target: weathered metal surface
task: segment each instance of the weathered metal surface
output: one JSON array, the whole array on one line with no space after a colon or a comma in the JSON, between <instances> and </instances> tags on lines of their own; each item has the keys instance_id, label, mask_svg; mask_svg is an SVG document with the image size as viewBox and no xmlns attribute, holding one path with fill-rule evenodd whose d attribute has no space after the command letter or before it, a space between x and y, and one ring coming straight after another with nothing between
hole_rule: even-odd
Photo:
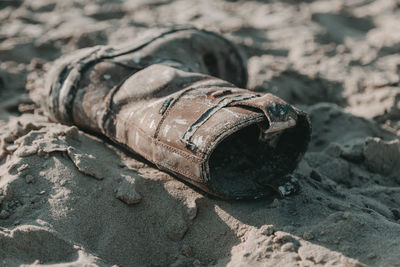
<instances>
[{"instance_id":1,"label":"weathered metal surface","mask_svg":"<svg viewBox=\"0 0 400 267\"><path fill-rule=\"evenodd\" d=\"M262 198L268 191L264 188L280 177L292 171L306 148L310 137L310 125L307 115L273 95L257 93L235 87L245 85L247 76L244 61L233 45L227 40L216 34L191 28L170 30L152 35L141 41L126 45L122 48L98 47L83 50L58 61L49 76L42 103L52 119L65 123L74 124L86 130L102 133L112 140L139 154L162 169L170 172L212 194L225 198ZM236 161L242 161L244 168L234 172ZM227 169L220 171L220 166ZM252 159L252 152L256 158Z\"/></svg>"}]
</instances>

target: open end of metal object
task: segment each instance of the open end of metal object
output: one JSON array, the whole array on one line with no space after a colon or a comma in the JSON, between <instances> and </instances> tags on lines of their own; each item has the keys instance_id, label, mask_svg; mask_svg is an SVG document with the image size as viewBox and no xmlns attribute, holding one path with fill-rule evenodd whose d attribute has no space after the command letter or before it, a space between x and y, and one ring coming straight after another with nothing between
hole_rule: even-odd
<instances>
[{"instance_id":1,"label":"open end of metal object","mask_svg":"<svg viewBox=\"0 0 400 267\"><path fill-rule=\"evenodd\" d=\"M235 199L254 199L263 197L272 192L271 189L277 191L284 177L295 169L302 154L307 148L309 128L304 118L300 117L298 121L284 129L271 133L265 132L266 121L263 122L264 126L256 123L242 129L229 136L220 143L213 152L209 161L211 186L215 191L224 196ZM282 195L279 191L278 194Z\"/></svg>"}]
</instances>

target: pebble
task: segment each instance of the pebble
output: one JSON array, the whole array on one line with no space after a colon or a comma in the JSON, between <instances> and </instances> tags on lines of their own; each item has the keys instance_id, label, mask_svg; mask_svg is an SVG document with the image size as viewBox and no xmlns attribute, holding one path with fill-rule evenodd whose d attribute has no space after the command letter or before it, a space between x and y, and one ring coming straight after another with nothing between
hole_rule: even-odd
<instances>
[{"instance_id":1,"label":"pebble","mask_svg":"<svg viewBox=\"0 0 400 267\"><path fill-rule=\"evenodd\" d=\"M363 161L364 157L363 153L364 145L361 141L355 141L351 144L348 144L343 146L341 155L340 156L345 159L353 162L358 163Z\"/></svg>"},{"instance_id":2,"label":"pebble","mask_svg":"<svg viewBox=\"0 0 400 267\"><path fill-rule=\"evenodd\" d=\"M379 173L384 175L388 175L395 169L398 164L400 160L400 149L399 140L388 141L384 141L379 138L367 138L365 142L364 150L365 164L371 171Z\"/></svg>"},{"instance_id":3,"label":"pebble","mask_svg":"<svg viewBox=\"0 0 400 267\"><path fill-rule=\"evenodd\" d=\"M73 127L69 127L66 131L65 129L65 133L66 137L68 137L75 140L79 140L79 131L77 127L75 126L71 126Z\"/></svg>"},{"instance_id":4,"label":"pebble","mask_svg":"<svg viewBox=\"0 0 400 267\"><path fill-rule=\"evenodd\" d=\"M116 191L116 198L120 200L129 205L136 204L140 202L142 198L142 197L136 190L135 179L127 176L123 178Z\"/></svg>"},{"instance_id":5,"label":"pebble","mask_svg":"<svg viewBox=\"0 0 400 267\"><path fill-rule=\"evenodd\" d=\"M78 170L84 174L96 178L94 179L102 180L104 177L104 169L102 165L99 165L96 157L90 154L77 153L73 147L68 147L67 152L69 157L72 161Z\"/></svg>"},{"instance_id":6,"label":"pebble","mask_svg":"<svg viewBox=\"0 0 400 267\"><path fill-rule=\"evenodd\" d=\"M186 222L179 216L175 217L172 217L167 221L166 226L166 234L169 239L173 241L179 241L183 239L188 229L188 226Z\"/></svg>"},{"instance_id":7,"label":"pebble","mask_svg":"<svg viewBox=\"0 0 400 267\"><path fill-rule=\"evenodd\" d=\"M28 175L25 176L25 179L26 183L30 184L34 182L34 177L33 176L28 174Z\"/></svg>"},{"instance_id":8,"label":"pebble","mask_svg":"<svg viewBox=\"0 0 400 267\"><path fill-rule=\"evenodd\" d=\"M2 210L0 213L0 219L7 219L8 218L10 214L5 210Z\"/></svg>"}]
</instances>

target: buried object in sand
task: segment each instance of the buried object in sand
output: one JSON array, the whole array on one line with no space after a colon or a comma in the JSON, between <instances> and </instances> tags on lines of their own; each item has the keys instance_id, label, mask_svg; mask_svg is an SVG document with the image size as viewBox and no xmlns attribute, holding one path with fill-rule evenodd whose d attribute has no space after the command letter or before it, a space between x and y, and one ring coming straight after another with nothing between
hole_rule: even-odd
<instances>
[{"instance_id":1,"label":"buried object in sand","mask_svg":"<svg viewBox=\"0 0 400 267\"><path fill-rule=\"evenodd\" d=\"M156 165L159 169L167 171L209 193L227 199L251 199L260 198L271 192L268 187L295 169L309 142L311 129L308 115L273 95L259 93L239 88L246 86L247 72L243 58L233 44L218 34L193 28L175 28L158 31L120 47L98 46L77 51L56 61L47 76L45 86L36 98L44 108L49 118L63 123L76 125L82 129L103 134L113 141L140 155Z\"/></svg>"}]
</instances>

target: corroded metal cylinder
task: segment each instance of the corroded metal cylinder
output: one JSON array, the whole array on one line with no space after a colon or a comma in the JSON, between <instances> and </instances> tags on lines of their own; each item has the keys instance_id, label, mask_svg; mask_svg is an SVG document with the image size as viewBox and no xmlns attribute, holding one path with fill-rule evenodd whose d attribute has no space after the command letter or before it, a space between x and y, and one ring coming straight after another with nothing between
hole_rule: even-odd
<instances>
[{"instance_id":1,"label":"corroded metal cylinder","mask_svg":"<svg viewBox=\"0 0 400 267\"><path fill-rule=\"evenodd\" d=\"M64 123L76 125L82 129L103 134L115 142L142 156L160 168L211 194L228 199L253 199L263 197L271 191L265 189L295 169L309 142L311 129L309 120L306 114L273 95L258 93L240 88L246 85L247 74L244 60L233 44L217 34L192 28L180 28L157 32L118 48L100 46L82 50L58 60L48 75L40 103L51 119Z\"/></svg>"}]
</instances>

